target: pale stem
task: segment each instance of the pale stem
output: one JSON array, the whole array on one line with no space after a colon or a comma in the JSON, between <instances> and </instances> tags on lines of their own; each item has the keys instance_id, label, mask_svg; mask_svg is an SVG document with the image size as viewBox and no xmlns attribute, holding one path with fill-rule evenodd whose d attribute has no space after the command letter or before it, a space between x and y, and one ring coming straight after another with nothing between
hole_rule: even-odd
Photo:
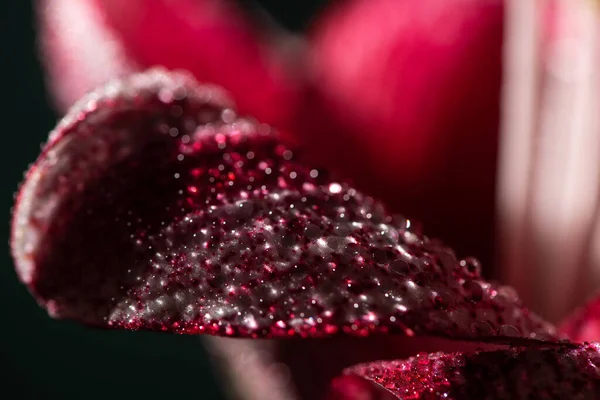
<instances>
[{"instance_id":1,"label":"pale stem","mask_svg":"<svg viewBox=\"0 0 600 400\"><path fill-rule=\"evenodd\" d=\"M538 3L531 1L516 0L509 2L507 31L506 74L507 83L504 95L504 122L501 141L498 212L501 229L501 270L506 272L507 281L516 287L530 306L551 320L557 321L583 301L590 289L585 283L595 276L589 256L591 239L596 222L600 176L600 140L596 107L600 96L598 81L598 15L594 4L586 0L560 0Z\"/></svg>"},{"instance_id":2,"label":"pale stem","mask_svg":"<svg viewBox=\"0 0 600 400\"><path fill-rule=\"evenodd\" d=\"M237 339L206 336L203 340L206 348L217 367L221 385L229 399L234 400L298 400L299 396L295 392L288 367L277 361L276 346L276 341L256 339Z\"/></svg>"}]
</instances>

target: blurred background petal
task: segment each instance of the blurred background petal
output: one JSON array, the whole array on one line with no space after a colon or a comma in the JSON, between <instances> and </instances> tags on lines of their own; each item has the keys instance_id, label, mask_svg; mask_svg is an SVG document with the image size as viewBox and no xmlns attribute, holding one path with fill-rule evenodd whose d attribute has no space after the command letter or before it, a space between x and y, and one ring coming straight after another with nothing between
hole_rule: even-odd
<instances>
[{"instance_id":1,"label":"blurred background petal","mask_svg":"<svg viewBox=\"0 0 600 400\"><path fill-rule=\"evenodd\" d=\"M399 1L395 0L356 0L339 2L316 22L311 38L311 53L314 93L303 115L303 141L320 144L312 147L326 164L341 171L367 192L382 199L394 210L423 221L430 235L440 237L457 249L460 256L473 255L480 257L488 269L492 256L496 162L502 65L503 1L458 0Z\"/></svg>"},{"instance_id":2,"label":"blurred background petal","mask_svg":"<svg viewBox=\"0 0 600 400\"><path fill-rule=\"evenodd\" d=\"M40 0L38 13L41 27L41 42L52 89L60 105L64 109L84 93L110 77L160 64L171 69L187 69L201 81L221 85L233 94L241 113L253 115L262 121L278 125L286 118L296 98L297 86L286 65L292 59L287 52L276 52L269 42L279 40L285 45L286 37L279 37L272 32L267 33L256 28L234 4L221 0L127 0L84 0L75 2L66 0Z\"/></svg>"},{"instance_id":3,"label":"blurred background petal","mask_svg":"<svg viewBox=\"0 0 600 400\"><path fill-rule=\"evenodd\" d=\"M587 341L600 341L600 297L596 297L587 304L579 309L563 323L560 327L560 332L566 335L572 340L580 342Z\"/></svg>"},{"instance_id":4,"label":"blurred background petal","mask_svg":"<svg viewBox=\"0 0 600 400\"><path fill-rule=\"evenodd\" d=\"M37 0L37 11L39 30L40 58L45 64L47 76L47 84L60 111L63 112L86 92L115 76L120 76L135 70L137 66L115 34L106 27L103 14L93 1L86 0L74 2L67 0Z\"/></svg>"}]
</instances>

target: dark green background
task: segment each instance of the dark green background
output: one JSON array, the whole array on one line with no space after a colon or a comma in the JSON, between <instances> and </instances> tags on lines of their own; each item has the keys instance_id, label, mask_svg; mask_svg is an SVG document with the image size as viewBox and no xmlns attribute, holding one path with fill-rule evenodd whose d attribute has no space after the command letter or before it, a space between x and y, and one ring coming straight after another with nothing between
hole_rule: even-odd
<instances>
[{"instance_id":1,"label":"dark green background","mask_svg":"<svg viewBox=\"0 0 600 400\"><path fill-rule=\"evenodd\" d=\"M181 397L212 400L222 398L200 342L199 338L158 334L92 330L67 322L51 320L17 280L6 245L0 276L0 399L28 399L49 398L64 399L149 398L174 398ZM4 243L8 243L9 219L14 193L29 163L35 159L43 142L57 119L48 101L44 88L42 71L36 58L32 3L25 0L1 0L0 5L0 76L1 82L0 113L2 146L2 208L4 219ZM272 1L258 1L283 25L293 30L301 30L325 0L276 0Z\"/></svg>"}]
</instances>

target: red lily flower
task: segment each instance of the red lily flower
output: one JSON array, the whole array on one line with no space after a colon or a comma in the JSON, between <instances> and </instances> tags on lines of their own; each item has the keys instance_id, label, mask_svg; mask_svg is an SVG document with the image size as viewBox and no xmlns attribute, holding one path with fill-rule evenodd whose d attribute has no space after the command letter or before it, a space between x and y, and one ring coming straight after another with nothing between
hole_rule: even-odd
<instances>
[{"instance_id":1,"label":"red lily flower","mask_svg":"<svg viewBox=\"0 0 600 400\"><path fill-rule=\"evenodd\" d=\"M559 343L553 327L523 307L514 290L483 279L476 259L460 259L439 241L425 237L413 220L393 215L399 206L426 213L440 232L451 227L450 237L462 242L439 210L462 220L469 211L489 227L493 182L499 77L499 53L503 23L501 2L464 0L465 10L434 0L423 2L353 2L329 13L313 38L308 77L293 73L258 40L255 31L228 8L220 3L182 1L176 13L161 2L139 4L126 14L115 2L79 2L102 14L97 26L118 35L123 56L114 70L118 74L158 63L187 69L197 77L224 85L239 105L237 111L228 95L218 88L202 86L186 74L155 70L118 80L90 94L73 107L54 132L20 190L14 214L12 248L20 277L54 317L75 319L94 326L237 337L211 340L240 396L249 399L320 398L331 378L355 363L415 355L417 351L460 351L464 353L420 355L403 362L382 362L351 367L332 383L331 398L590 398L599 394L597 346ZM464 155L481 170L466 177L479 198L448 201L448 191L459 190L469 164L456 162ZM379 46L358 45L370 55L356 54L342 42L354 33L362 40ZM188 57L177 39L195 37L198 50ZM65 45L55 24L48 25L50 47ZM281 139L266 125L236 116L250 113L282 131ZM43 16L60 16L66 6L54 1ZM389 180L412 189L408 195L381 185ZM413 19L387 18L395 10L410 11ZM509 114L507 126L523 128L523 120ZM445 28L432 35L432 14ZM154 26L156 36L146 36L139 26ZM329 166L333 174L309 166L314 162ZM385 36L368 29L375 19ZM302 156L284 142L299 142ZM350 161L354 154L362 154L360 168ZM58 51L47 54L58 59L66 53ZM476 153L475 143L490 151ZM433 208L427 197L442 201ZM472 352L476 346L495 351ZM470 77L482 86L467 85ZM550 15L562 22L563 13ZM472 29L482 35L465 36ZM361 190L384 201L375 201Z\"/></svg>"}]
</instances>

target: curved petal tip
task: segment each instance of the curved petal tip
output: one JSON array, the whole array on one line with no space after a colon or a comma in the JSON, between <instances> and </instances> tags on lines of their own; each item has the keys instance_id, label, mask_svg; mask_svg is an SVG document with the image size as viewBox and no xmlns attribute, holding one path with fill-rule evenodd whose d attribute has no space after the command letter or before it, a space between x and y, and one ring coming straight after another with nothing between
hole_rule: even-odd
<instances>
[{"instance_id":1,"label":"curved petal tip","mask_svg":"<svg viewBox=\"0 0 600 400\"><path fill-rule=\"evenodd\" d=\"M251 337L328 336L340 333L363 336L375 333L424 334L476 340L554 339L554 329L522 306L516 294L509 288L484 281L476 259L458 260L452 251L437 240L427 238L412 220L388 213L378 202L322 171L307 166L298 155L283 146L268 126L237 117L226 95L217 89L198 85L187 75L155 70L115 82L87 96L62 120L28 175L19 194L14 218L12 248L20 275L43 304L56 316L78 319L92 325Z\"/></svg>"}]
</instances>

